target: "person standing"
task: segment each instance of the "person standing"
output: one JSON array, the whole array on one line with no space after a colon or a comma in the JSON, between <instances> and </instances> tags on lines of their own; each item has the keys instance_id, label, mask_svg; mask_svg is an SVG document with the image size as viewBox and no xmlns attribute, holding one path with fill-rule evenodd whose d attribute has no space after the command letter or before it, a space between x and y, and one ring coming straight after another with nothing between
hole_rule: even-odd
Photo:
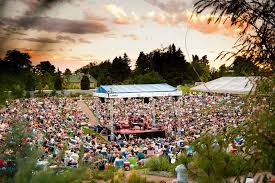
<instances>
[{"instance_id":1,"label":"person standing","mask_svg":"<svg viewBox=\"0 0 275 183\"><path fill-rule=\"evenodd\" d=\"M245 183L254 183L253 175L250 171L246 179Z\"/></svg>"},{"instance_id":2,"label":"person standing","mask_svg":"<svg viewBox=\"0 0 275 183\"><path fill-rule=\"evenodd\" d=\"M188 175L187 170L185 166L186 165L181 164L179 165L175 168L175 170L177 173L177 182L180 183L188 183Z\"/></svg>"}]
</instances>

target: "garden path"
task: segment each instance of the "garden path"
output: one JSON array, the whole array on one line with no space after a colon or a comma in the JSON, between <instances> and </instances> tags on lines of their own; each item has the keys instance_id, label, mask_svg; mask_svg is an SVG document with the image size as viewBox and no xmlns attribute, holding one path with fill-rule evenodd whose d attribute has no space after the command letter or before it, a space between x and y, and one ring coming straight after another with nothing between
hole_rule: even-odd
<instances>
[{"instance_id":1,"label":"garden path","mask_svg":"<svg viewBox=\"0 0 275 183\"><path fill-rule=\"evenodd\" d=\"M87 105L84 100L78 100L78 107L80 107L85 114L86 114L89 119L89 125L96 125L97 123L96 117L95 117L93 113Z\"/></svg>"}]
</instances>

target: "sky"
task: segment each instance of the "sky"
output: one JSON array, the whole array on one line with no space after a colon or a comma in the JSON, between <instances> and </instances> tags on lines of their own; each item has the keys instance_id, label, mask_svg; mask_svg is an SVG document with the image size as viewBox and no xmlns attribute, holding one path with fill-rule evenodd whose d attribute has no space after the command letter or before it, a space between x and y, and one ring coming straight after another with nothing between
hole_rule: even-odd
<instances>
[{"instance_id":1,"label":"sky","mask_svg":"<svg viewBox=\"0 0 275 183\"><path fill-rule=\"evenodd\" d=\"M55 0L51 0L49 4L43 4L43 0L0 0L0 58L3 58L7 50L16 49L30 54L34 66L41 61L49 61L62 71L68 68L73 71L91 62L99 62L119 56L126 52L132 61L133 66L141 50L146 53L158 48L163 48L173 43L182 50L188 61L190 61L192 55L196 54L200 56L206 55L210 61L210 65L217 68L224 63L231 64L223 60L214 60L221 51L232 51L232 47L237 39L239 28L231 27L229 22L222 24L208 23L209 14L205 13L200 15L192 14L193 8L193 0Z\"/></svg>"}]
</instances>

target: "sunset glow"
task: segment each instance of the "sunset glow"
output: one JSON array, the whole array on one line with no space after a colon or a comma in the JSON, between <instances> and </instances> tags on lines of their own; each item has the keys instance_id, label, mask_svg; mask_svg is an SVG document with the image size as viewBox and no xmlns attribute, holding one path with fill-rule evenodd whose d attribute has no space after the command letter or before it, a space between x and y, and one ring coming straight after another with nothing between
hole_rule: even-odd
<instances>
[{"instance_id":1,"label":"sunset glow","mask_svg":"<svg viewBox=\"0 0 275 183\"><path fill-rule=\"evenodd\" d=\"M33 10L35 7L39 6L40 0L8 0L5 4L1 4L3 11L0 18L0 39L1 43L0 54L1 58L5 55L6 51L12 49L17 49L21 51L27 52L32 56L32 60L34 64L47 60L63 71L67 68L74 70L83 66L91 62L99 62L116 57L126 52L134 63L137 58L140 51L149 52L155 49L167 46L172 43L181 48L185 55L197 54L201 56L207 55L210 61L211 66L217 67L224 63L224 61L213 61L221 51L230 51L236 39L236 34L243 30L237 27L231 27L229 22L222 24L208 23L209 15L205 14L192 16L193 5L182 0L141 0L135 1L107 0L81 0L77 1L67 0L60 0L59 3L49 5L38 11ZM185 48L185 40L187 43L187 48ZM185 38L186 30L188 33Z\"/></svg>"}]
</instances>

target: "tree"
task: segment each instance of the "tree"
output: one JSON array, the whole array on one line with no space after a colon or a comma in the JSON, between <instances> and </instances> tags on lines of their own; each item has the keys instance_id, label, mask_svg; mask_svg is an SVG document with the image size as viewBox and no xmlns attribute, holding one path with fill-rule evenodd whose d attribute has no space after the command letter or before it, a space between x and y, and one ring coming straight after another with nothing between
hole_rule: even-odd
<instances>
[{"instance_id":1,"label":"tree","mask_svg":"<svg viewBox=\"0 0 275 183\"><path fill-rule=\"evenodd\" d=\"M149 61L148 63L147 56L143 53L145 52L140 52L139 56L136 62L136 70L135 68L136 73L140 74L144 74L148 72L150 68L149 65Z\"/></svg>"},{"instance_id":2,"label":"tree","mask_svg":"<svg viewBox=\"0 0 275 183\"><path fill-rule=\"evenodd\" d=\"M210 78L210 66L208 64L209 62L206 55L204 55L200 60L199 56L195 55L192 56L193 59L191 64L192 68L192 69L191 73L194 81L204 81L204 82L209 80Z\"/></svg>"},{"instance_id":3,"label":"tree","mask_svg":"<svg viewBox=\"0 0 275 183\"><path fill-rule=\"evenodd\" d=\"M34 90L34 86L35 84L33 81L33 77L32 67L30 59L30 55L27 53L23 53L17 50L8 50L6 54L4 60L0 59L0 85L7 90L11 90L20 88L20 90Z\"/></svg>"},{"instance_id":4,"label":"tree","mask_svg":"<svg viewBox=\"0 0 275 183\"><path fill-rule=\"evenodd\" d=\"M63 81L62 76L61 77L61 73L58 69L58 71L55 77L54 85L54 89L57 90L62 90L63 88L63 83L62 85Z\"/></svg>"},{"instance_id":5,"label":"tree","mask_svg":"<svg viewBox=\"0 0 275 183\"><path fill-rule=\"evenodd\" d=\"M189 174L197 180L197 182L226 182L227 178L234 176L236 177L235 181L242 183L240 177L246 175L252 171L254 175L258 172L273 172L275 169L275 143L274 139L275 123L274 113L275 105L274 107L275 96L274 91L275 79L274 78L266 78L262 80L258 80L256 90L256 95L247 96L246 105L241 109L246 113L251 113L251 116L241 123L237 127L230 126L216 131L214 135L206 133L204 134L192 144L195 153L191 160L191 162L188 167L189 169ZM233 141L238 136L244 139L243 147L239 150L237 154L232 155L227 152L227 148L229 145L230 141ZM232 106L233 103L229 104Z\"/></svg>"},{"instance_id":6,"label":"tree","mask_svg":"<svg viewBox=\"0 0 275 183\"><path fill-rule=\"evenodd\" d=\"M210 69L210 74L211 80L217 79L219 77L219 73L217 69L213 67Z\"/></svg>"},{"instance_id":7,"label":"tree","mask_svg":"<svg viewBox=\"0 0 275 183\"><path fill-rule=\"evenodd\" d=\"M175 45L173 44L166 47L168 48L154 50L148 54L147 53L148 65L148 72L153 71L158 72L169 84L176 85L181 84L186 81L191 79L190 78L188 72L189 72L189 68L190 64L186 61L181 49L177 49Z\"/></svg>"},{"instance_id":8,"label":"tree","mask_svg":"<svg viewBox=\"0 0 275 183\"><path fill-rule=\"evenodd\" d=\"M88 76L86 75L84 75L81 80L81 90L89 90L90 88L90 81Z\"/></svg>"},{"instance_id":9,"label":"tree","mask_svg":"<svg viewBox=\"0 0 275 183\"><path fill-rule=\"evenodd\" d=\"M274 42L275 28L275 13L274 9L275 5L275 1L263 0L258 1L254 0L249 1L243 0L226 1L210 0L199 0L195 5L195 12L200 13L209 7L211 7L212 20L218 17L215 22L224 21L224 16L228 17L227 21L230 20L232 25L240 26L244 25L245 29L240 33L237 46L238 52L232 55L240 54L244 56L250 61L257 65L261 65L261 67L266 67L274 72L265 72L267 77L257 79L255 94L247 96L247 102L243 110L248 114L252 114L246 120L238 125L238 128L232 129L228 128L228 136L223 133L220 139L232 139L237 136L241 136L245 141L243 149L242 156L234 156L241 157L244 163L238 163L234 166L236 171L234 175L237 176L237 181L240 182L240 175L247 175L248 171L254 173L266 171L274 172L275 168L275 157L274 153L275 149L274 133L275 129L274 114L274 104L275 98L274 87L275 83L274 74L275 46ZM202 166L195 168L195 172L200 173L200 167L205 167L208 174L211 172L213 178L218 177L224 179L224 175L219 171L223 165L231 166L229 157L222 160L215 160L215 157L220 157L223 153L223 149L221 153L217 153L214 157L208 153L203 155L203 151L195 156L211 161L205 163L206 166ZM199 144L199 147L212 147L208 145ZM217 138L214 136L210 136L209 139ZM216 165L217 161L221 163L220 165ZM217 182L221 182L220 178ZM194 163L199 162L195 160ZM226 69L225 65L223 68Z\"/></svg>"},{"instance_id":10,"label":"tree","mask_svg":"<svg viewBox=\"0 0 275 183\"><path fill-rule=\"evenodd\" d=\"M66 68L64 72L64 75L67 76L72 74L71 70L67 68Z\"/></svg>"},{"instance_id":11,"label":"tree","mask_svg":"<svg viewBox=\"0 0 275 183\"><path fill-rule=\"evenodd\" d=\"M26 76L25 85L25 90L30 91L34 91L35 89L35 76L34 75L36 74L32 72L30 73Z\"/></svg>"},{"instance_id":12,"label":"tree","mask_svg":"<svg viewBox=\"0 0 275 183\"><path fill-rule=\"evenodd\" d=\"M124 53L123 57L115 57L115 58L112 63L112 72L111 70L113 81L117 83L121 82L128 78L130 76L131 70L129 64L130 64L130 60L127 55L128 54Z\"/></svg>"},{"instance_id":13,"label":"tree","mask_svg":"<svg viewBox=\"0 0 275 183\"><path fill-rule=\"evenodd\" d=\"M211 17L209 18L209 22L213 21L216 23L230 21L229 23L233 26L237 27L243 30L239 34L238 42L237 40L235 47L238 51L231 56L240 55L245 55L247 59L256 64L271 69L274 73L275 67L275 46L274 41L275 31L275 1L267 0L234 0L229 1L211 0L200 0L195 3L194 8L195 6L194 13L201 13L207 9L211 9ZM222 57L227 55L221 54Z\"/></svg>"},{"instance_id":14,"label":"tree","mask_svg":"<svg viewBox=\"0 0 275 183\"><path fill-rule=\"evenodd\" d=\"M98 64L92 62L85 66L77 70L76 73L88 73L94 77L98 82L100 84L112 84L112 75L111 77L112 71L112 63L108 60L106 60Z\"/></svg>"},{"instance_id":15,"label":"tree","mask_svg":"<svg viewBox=\"0 0 275 183\"><path fill-rule=\"evenodd\" d=\"M55 72L55 66L53 65L48 61L41 61L43 62L39 62L41 63L37 65L36 68L39 73L43 75L47 73L52 74L52 76Z\"/></svg>"},{"instance_id":16,"label":"tree","mask_svg":"<svg viewBox=\"0 0 275 183\"><path fill-rule=\"evenodd\" d=\"M54 89L54 87L55 75L53 74L51 74L47 72L46 73L42 75L38 74L36 76L36 88L40 90L45 90L43 89L49 90L50 88L50 90Z\"/></svg>"},{"instance_id":17,"label":"tree","mask_svg":"<svg viewBox=\"0 0 275 183\"><path fill-rule=\"evenodd\" d=\"M134 78L133 83L140 84L151 84L160 83L164 83L166 82L158 72L153 71L148 73L147 73L143 75L143 74L138 75Z\"/></svg>"},{"instance_id":18,"label":"tree","mask_svg":"<svg viewBox=\"0 0 275 183\"><path fill-rule=\"evenodd\" d=\"M233 69L235 75L240 76L251 76L256 74L259 69L255 64L247 59L243 56L239 56L237 57L236 57L232 65L232 69Z\"/></svg>"},{"instance_id":19,"label":"tree","mask_svg":"<svg viewBox=\"0 0 275 183\"><path fill-rule=\"evenodd\" d=\"M230 75L229 70L231 68L228 67L224 64L223 64L219 67L218 76L219 77L221 77Z\"/></svg>"},{"instance_id":20,"label":"tree","mask_svg":"<svg viewBox=\"0 0 275 183\"><path fill-rule=\"evenodd\" d=\"M17 50L8 50L4 59L4 62L6 62L8 67L8 70L14 72L16 72L24 70L30 71L31 67L30 55L27 53L23 53Z\"/></svg>"}]
</instances>

